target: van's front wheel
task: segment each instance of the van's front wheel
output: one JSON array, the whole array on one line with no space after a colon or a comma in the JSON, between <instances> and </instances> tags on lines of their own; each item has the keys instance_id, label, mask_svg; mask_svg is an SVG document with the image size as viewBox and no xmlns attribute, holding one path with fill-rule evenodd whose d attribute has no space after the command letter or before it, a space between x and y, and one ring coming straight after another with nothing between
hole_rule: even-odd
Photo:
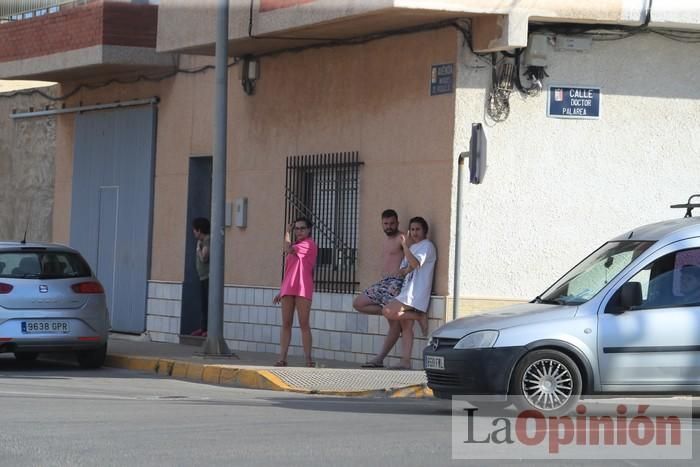
<instances>
[{"instance_id":1,"label":"van's front wheel","mask_svg":"<svg viewBox=\"0 0 700 467\"><path fill-rule=\"evenodd\" d=\"M582 392L582 380L580 370L574 361L568 356L558 351L549 349L541 349L528 353L518 364L514 372L511 388L511 393L517 396L515 403L522 410L533 409L540 410L544 415L568 413L579 399Z\"/></svg>"}]
</instances>

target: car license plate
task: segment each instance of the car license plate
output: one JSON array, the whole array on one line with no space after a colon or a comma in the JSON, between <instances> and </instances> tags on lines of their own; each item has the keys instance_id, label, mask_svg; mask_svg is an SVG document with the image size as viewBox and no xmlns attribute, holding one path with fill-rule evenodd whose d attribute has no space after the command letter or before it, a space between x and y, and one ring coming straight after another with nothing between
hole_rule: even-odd
<instances>
[{"instance_id":1,"label":"car license plate","mask_svg":"<svg viewBox=\"0 0 700 467\"><path fill-rule=\"evenodd\" d=\"M64 334L70 332L70 325L69 321L63 320L30 320L21 322L21 330L23 334Z\"/></svg>"},{"instance_id":2,"label":"car license plate","mask_svg":"<svg viewBox=\"0 0 700 467\"><path fill-rule=\"evenodd\" d=\"M443 370L445 369L444 364L444 357L440 356L426 356L425 359L425 366L424 364L425 369L430 369Z\"/></svg>"}]
</instances>

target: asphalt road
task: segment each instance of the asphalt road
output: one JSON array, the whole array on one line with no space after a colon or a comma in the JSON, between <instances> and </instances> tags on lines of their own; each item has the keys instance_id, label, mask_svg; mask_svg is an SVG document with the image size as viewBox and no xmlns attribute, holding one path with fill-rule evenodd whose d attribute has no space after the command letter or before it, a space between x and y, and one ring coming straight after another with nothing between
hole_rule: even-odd
<instances>
[{"instance_id":1,"label":"asphalt road","mask_svg":"<svg viewBox=\"0 0 700 467\"><path fill-rule=\"evenodd\" d=\"M633 461L451 460L451 410L445 403L437 400L337 398L219 387L155 377L116 369L85 371L66 363L39 362L22 366L9 355L0 357L0 466L141 466L246 465L257 466L284 465L315 466L396 466L491 465L496 466L587 465L624 466L647 465L697 465L697 461ZM697 418L693 423L696 435L700 428Z\"/></svg>"}]
</instances>

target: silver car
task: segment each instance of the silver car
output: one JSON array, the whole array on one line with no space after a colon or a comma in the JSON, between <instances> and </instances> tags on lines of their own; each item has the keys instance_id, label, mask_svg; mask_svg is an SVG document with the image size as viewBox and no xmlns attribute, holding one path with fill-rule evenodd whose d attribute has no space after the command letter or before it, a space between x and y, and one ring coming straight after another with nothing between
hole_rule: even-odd
<instances>
[{"instance_id":1,"label":"silver car","mask_svg":"<svg viewBox=\"0 0 700 467\"><path fill-rule=\"evenodd\" d=\"M576 266L542 294L530 302L452 321L436 330L424 352L424 364L429 386L437 397L448 398L454 395L493 395L505 401L509 394L524 409L530 408L553 413L570 409L582 394L613 393L691 393L700 391L700 218L687 217L636 228L604 244Z\"/></svg>"},{"instance_id":2,"label":"silver car","mask_svg":"<svg viewBox=\"0 0 700 467\"><path fill-rule=\"evenodd\" d=\"M105 360L109 327L109 319L103 287L93 274L88 264L77 251L61 245L36 243L0 242L0 352L13 352L17 360L28 361L36 359L39 353L62 351L75 351L79 365L85 368L96 368L102 366Z\"/></svg>"}]
</instances>

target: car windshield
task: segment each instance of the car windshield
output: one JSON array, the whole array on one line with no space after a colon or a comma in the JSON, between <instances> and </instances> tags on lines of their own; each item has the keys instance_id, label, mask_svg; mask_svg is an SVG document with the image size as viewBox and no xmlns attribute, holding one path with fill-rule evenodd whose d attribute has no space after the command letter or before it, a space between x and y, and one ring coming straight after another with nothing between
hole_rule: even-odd
<instances>
[{"instance_id":1,"label":"car windshield","mask_svg":"<svg viewBox=\"0 0 700 467\"><path fill-rule=\"evenodd\" d=\"M654 243L645 241L620 241L605 243L570 271L534 301L540 303L546 303L568 305L578 305L584 303L592 298L607 284L612 280L636 258Z\"/></svg>"},{"instance_id":2,"label":"car windshield","mask_svg":"<svg viewBox=\"0 0 700 467\"><path fill-rule=\"evenodd\" d=\"M16 251L0 251L0 278L24 278L57 279L77 277L91 277L91 272L89 266L79 254L72 252L68 252L45 250L32 250L27 249Z\"/></svg>"}]
</instances>

